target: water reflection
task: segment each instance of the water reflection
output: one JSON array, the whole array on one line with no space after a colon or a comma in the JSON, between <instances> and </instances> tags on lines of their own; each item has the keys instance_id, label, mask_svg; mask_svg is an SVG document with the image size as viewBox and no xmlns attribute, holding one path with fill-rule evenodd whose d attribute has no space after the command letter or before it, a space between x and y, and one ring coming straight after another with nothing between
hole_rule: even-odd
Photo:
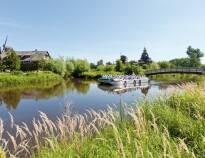
<instances>
[{"instance_id":1,"label":"water reflection","mask_svg":"<svg viewBox=\"0 0 205 158\"><path fill-rule=\"evenodd\" d=\"M82 94L84 95L88 93L90 87L91 81L75 80L71 80L73 81L66 81L52 87L44 88L31 88L33 89L28 88L24 88L18 89L20 88L6 89L1 89L0 92L0 105L4 105L3 104L9 109L16 109L18 106L22 98L23 99L31 99L35 100L48 99L57 96L62 96L65 92L66 91L74 91L78 93L78 94Z\"/></svg>"},{"instance_id":2,"label":"water reflection","mask_svg":"<svg viewBox=\"0 0 205 158\"><path fill-rule=\"evenodd\" d=\"M138 86L121 87L107 86L103 85L99 85L96 81L92 81L82 80L78 79L80 80L73 80L65 81L59 84L52 87L44 88L27 88L17 89L13 88L13 89L0 90L0 105L4 105L6 108L10 110L15 109L20 105L22 104L20 100L29 100L33 101L44 100L49 102L49 105L52 101L51 100L55 97L62 97L66 94L67 95L68 94L77 101L78 99L82 100L83 95L85 100L86 98L91 101L86 103L88 104L93 104L96 100L96 103L99 103L99 99L103 99L101 94L103 94L100 92L108 92L108 94L103 96L106 100L110 99L110 101L115 99L114 98L113 94L114 95L125 94L123 93L131 92L132 94L141 92L144 96L147 96L151 87L151 86L146 84ZM112 95L109 95L109 93L112 94ZM162 87L160 88L164 88L166 87ZM32 102L35 104L37 103Z\"/></svg>"},{"instance_id":3,"label":"water reflection","mask_svg":"<svg viewBox=\"0 0 205 158\"><path fill-rule=\"evenodd\" d=\"M134 91L139 90L141 90L141 93L144 94L145 97L148 93L150 88L150 85L148 84L144 84L136 86L132 85L128 86L129 87L121 86L112 86L99 84L98 87L100 89L104 91L107 91L108 93L121 94Z\"/></svg>"}]
</instances>

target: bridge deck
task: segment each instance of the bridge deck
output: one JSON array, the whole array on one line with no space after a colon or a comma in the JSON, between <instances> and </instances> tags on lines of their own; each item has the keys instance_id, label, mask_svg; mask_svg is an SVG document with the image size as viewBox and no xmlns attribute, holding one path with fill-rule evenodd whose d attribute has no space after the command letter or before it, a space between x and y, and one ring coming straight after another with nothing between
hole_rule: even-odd
<instances>
[{"instance_id":1,"label":"bridge deck","mask_svg":"<svg viewBox=\"0 0 205 158\"><path fill-rule=\"evenodd\" d=\"M153 75L158 74L173 73L185 73L200 74L204 74L205 72L205 70L201 68L170 68L166 69L162 69L152 70L145 71L145 75Z\"/></svg>"}]
</instances>

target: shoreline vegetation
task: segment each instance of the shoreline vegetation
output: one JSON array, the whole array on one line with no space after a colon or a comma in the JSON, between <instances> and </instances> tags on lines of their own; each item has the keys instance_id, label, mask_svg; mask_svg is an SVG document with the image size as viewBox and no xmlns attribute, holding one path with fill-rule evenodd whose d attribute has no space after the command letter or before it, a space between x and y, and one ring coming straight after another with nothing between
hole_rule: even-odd
<instances>
[{"instance_id":1,"label":"shoreline vegetation","mask_svg":"<svg viewBox=\"0 0 205 158\"><path fill-rule=\"evenodd\" d=\"M0 86L1 90L13 88L25 88L23 87L30 88L38 88L36 87L42 88L46 88L51 87L55 85L60 83L63 80L61 76L58 75L51 72L45 72L38 71L34 72L16 72L4 73L0 73Z\"/></svg>"},{"instance_id":2,"label":"shoreline vegetation","mask_svg":"<svg viewBox=\"0 0 205 158\"><path fill-rule=\"evenodd\" d=\"M18 54L11 48L7 48L4 53L4 57L0 61L0 70L3 74L3 72L26 72L24 73L35 71L49 71L59 75L64 79L73 78L79 78L94 79L108 74L115 75L119 75L124 74L128 75L134 73L137 75L144 75L144 71L148 70L170 68L186 68L197 67L204 68L204 65L201 64L201 59L204 55L200 49L196 49L189 46L186 53L188 57L184 58L179 58L173 59L169 61L164 61L156 62L152 60L149 56L148 52L145 47L139 60L128 60L128 56L122 55L114 62L108 62L104 63L102 59L95 63L91 63L85 59L62 58L54 59L50 58L46 59L40 59L36 61L27 62L23 62L20 58Z\"/></svg>"},{"instance_id":3,"label":"shoreline vegetation","mask_svg":"<svg viewBox=\"0 0 205 158\"><path fill-rule=\"evenodd\" d=\"M204 133L205 129L205 96L204 94L205 88L204 84L199 85L191 83L180 86L174 86L168 95L152 100L143 100L133 107L123 104L120 105L120 110L109 109L106 111L96 112L91 110L83 115L70 115L65 113L54 122L49 119L44 113L40 112L40 120L33 120L33 127L29 128L26 124L19 125L15 124L15 119L11 116L11 126L16 133L12 134L3 130L3 120L0 121L0 142L5 153L10 157L21 157L45 158L84 157L140 157L183 157L188 158L193 157L203 157L205 154L205 137ZM9 135L7 140L1 136L5 134Z\"/></svg>"}]
</instances>

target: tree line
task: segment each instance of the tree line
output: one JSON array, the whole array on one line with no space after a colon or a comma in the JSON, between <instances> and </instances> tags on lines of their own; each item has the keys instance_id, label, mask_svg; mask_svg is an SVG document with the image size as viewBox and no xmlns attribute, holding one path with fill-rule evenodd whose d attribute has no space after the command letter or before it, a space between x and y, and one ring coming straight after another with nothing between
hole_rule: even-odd
<instances>
[{"instance_id":1,"label":"tree line","mask_svg":"<svg viewBox=\"0 0 205 158\"><path fill-rule=\"evenodd\" d=\"M16 53L13 49L8 49L6 53L7 54L0 62L0 71L31 71L36 70L47 71L51 71L60 75L65 78L74 77L96 77L100 76L104 74L117 74L115 73L124 74L131 74L133 73L143 75L144 71L153 69L166 68L200 67L202 68L201 59L204 55L200 49L196 49L189 46L186 51L187 57L183 58L176 58L169 61L154 62L150 57L145 47L142 53L141 57L138 61L134 60L129 61L127 56L123 55L113 63L109 62L104 63L104 61L100 60L96 63L90 63L85 59L78 59L62 58L46 60L42 60L38 62L33 63L29 63L31 66L25 65L21 63L20 59Z\"/></svg>"}]
</instances>

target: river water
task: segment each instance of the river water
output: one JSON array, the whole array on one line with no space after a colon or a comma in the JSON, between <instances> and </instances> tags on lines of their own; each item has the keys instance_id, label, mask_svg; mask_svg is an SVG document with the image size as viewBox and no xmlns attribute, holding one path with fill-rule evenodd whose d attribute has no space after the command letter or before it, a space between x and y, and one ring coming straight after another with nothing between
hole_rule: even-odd
<instances>
[{"instance_id":1,"label":"river water","mask_svg":"<svg viewBox=\"0 0 205 158\"><path fill-rule=\"evenodd\" d=\"M28 124L32 122L33 118L38 118L39 114L39 111L46 113L50 119L55 120L57 116L61 115L61 114L66 112L77 113L83 113L90 109L99 110L104 110L109 106L113 107L117 107L121 101L132 104L140 99L147 98L154 98L160 94L165 92L169 84L164 83L155 81L151 81L150 86L142 85L142 87L130 87L118 88L110 86L100 85L95 81L76 80L64 82L51 88L23 89L11 89L4 91L0 91L0 118L3 119L5 126L9 126L9 113L11 113L15 119L15 123L19 123L24 122Z\"/></svg>"}]
</instances>

